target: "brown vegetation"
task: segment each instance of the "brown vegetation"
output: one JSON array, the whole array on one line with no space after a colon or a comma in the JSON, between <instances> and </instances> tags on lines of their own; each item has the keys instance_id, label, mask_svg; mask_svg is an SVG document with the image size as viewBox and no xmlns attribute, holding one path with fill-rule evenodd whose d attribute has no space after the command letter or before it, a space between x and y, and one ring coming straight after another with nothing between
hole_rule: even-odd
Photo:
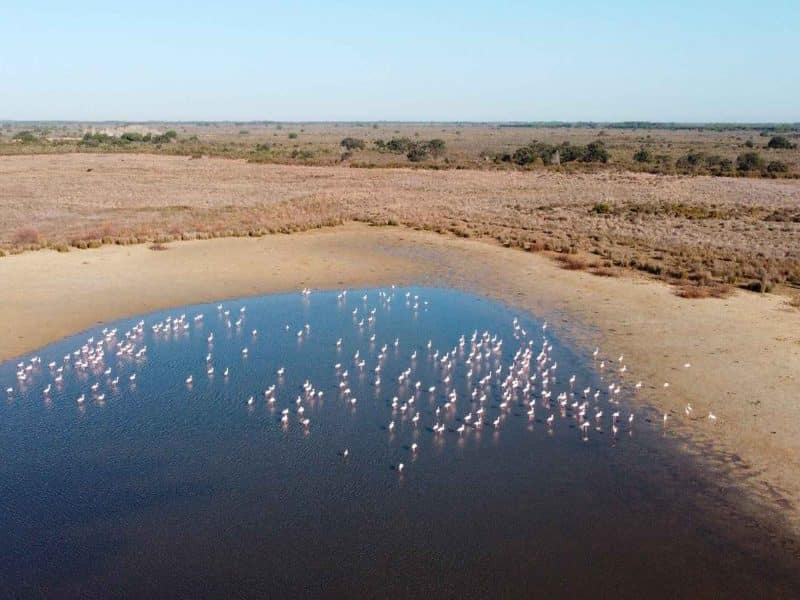
<instances>
[{"instance_id":1,"label":"brown vegetation","mask_svg":"<svg viewBox=\"0 0 800 600\"><path fill-rule=\"evenodd\" d=\"M397 225L494 241L508 247L559 254L568 268L587 268L599 275L610 275L612 270L629 269L681 285L697 287L727 285L767 291L776 285L800 286L800 180L662 176L606 171L570 174L550 171L507 171L379 169L354 169L248 164L242 161L137 155L72 154L56 156L21 156L0 158L0 251L15 252L39 246L90 248L103 244L164 243L174 240L287 233L354 221L378 225Z\"/></svg>"},{"instance_id":2,"label":"brown vegetation","mask_svg":"<svg viewBox=\"0 0 800 600\"><path fill-rule=\"evenodd\" d=\"M617 272L607 267L597 267L590 270L590 272L594 275L602 277L614 277L619 276Z\"/></svg>"},{"instance_id":3,"label":"brown vegetation","mask_svg":"<svg viewBox=\"0 0 800 600\"><path fill-rule=\"evenodd\" d=\"M731 287L723 285L699 285L683 284L676 287L676 295L687 299L716 298L723 298L729 296L731 292Z\"/></svg>"},{"instance_id":4,"label":"brown vegetation","mask_svg":"<svg viewBox=\"0 0 800 600\"><path fill-rule=\"evenodd\" d=\"M562 268L569 270L585 270L589 266L585 260L576 256L568 254L560 254L556 256L556 260L561 264Z\"/></svg>"},{"instance_id":5,"label":"brown vegetation","mask_svg":"<svg viewBox=\"0 0 800 600\"><path fill-rule=\"evenodd\" d=\"M41 237L39 233L35 228L29 227L22 227L15 231L12 237L12 241L15 246L25 247L28 246L38 246L41 242Z\"/></svg>"}]
</instances>

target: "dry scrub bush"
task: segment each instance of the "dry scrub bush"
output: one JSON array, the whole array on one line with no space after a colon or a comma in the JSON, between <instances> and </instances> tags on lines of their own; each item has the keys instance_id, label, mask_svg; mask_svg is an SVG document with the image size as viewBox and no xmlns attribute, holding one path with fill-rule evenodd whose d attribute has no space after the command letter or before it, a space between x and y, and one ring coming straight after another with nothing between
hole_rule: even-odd
<instances>
[{"instance_id":1,"label":"dry scrub bush","mask_svg":"<svg viewBox=\"0 0 800 600\"><path fill-rule=\"evenodd\" d=\"M714 298L723 298L729 296L732 291L727 286L717 285L698 285L684 284L676 287L675 294L683 298L691 299Z\"/></svg>"},{"instance_id":2,"label":"dry scrub bush","mask_svg":"<svg viewBox=\"0 0 800 600\"><path fill-rule=\"evenodd\" d=\"M588 268L587 262L580 258L573 255L566 254L561 254L556 257L557 262L559 262L562 268L569 270L584 270Z\"/></svg>"},{"instance_id":3,"label":"dry scrub bush","mask_svg":"<svg viewBox=\"0 0 800 600\"><path fill-rule=\"evenodd\" d=\"M594 275L604 277L617 277L618 273L612 269L607 267L598 267L589 271Z\"/></svg>"},{"instance_id":4,"label":"dry scrub bush","mask_svg":"<svg viewBox=\"0 0 800 600\"><path fill-rule=\"evenodd\" d=\"M24 227L17 230L13 235L12 240L15 245L25 246L34 245L39 245L41 242L41 237L39 231L32 227Z\"/></svg>"}]
</instances>

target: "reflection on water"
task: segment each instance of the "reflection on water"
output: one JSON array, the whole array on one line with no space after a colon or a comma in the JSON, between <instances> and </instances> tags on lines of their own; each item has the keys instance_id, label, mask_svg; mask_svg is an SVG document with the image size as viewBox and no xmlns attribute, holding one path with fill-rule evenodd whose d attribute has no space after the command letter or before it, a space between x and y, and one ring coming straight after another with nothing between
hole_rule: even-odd
<instances>
[{"instance_id":1,"label":"reflection on water","mask_svg":"<svg viewBox=\"0 0 800 600\"><path fill-rule=\"evenodd\" d=\"M160 313L89 332L0 366L0 381L6 397L0 421L0 531L0 588L12 595L102 597L112 593L158 596L365 596L438 594L475 597L544 595L681 597L778 594L797 589L792 572L734 541L721 519L705 514L698 497L704 492L690 464L674 455L658 421L630 409L622 398L634 387L598 358L581 359L538 322L490 301L450 290L416 288L282 295Z\"/></svg>"}]
</instances>

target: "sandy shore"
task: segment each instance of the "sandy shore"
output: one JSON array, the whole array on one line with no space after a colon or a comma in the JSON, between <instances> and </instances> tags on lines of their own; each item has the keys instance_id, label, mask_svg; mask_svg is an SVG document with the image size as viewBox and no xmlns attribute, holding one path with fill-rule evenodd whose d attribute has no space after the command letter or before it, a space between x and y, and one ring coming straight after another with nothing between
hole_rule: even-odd
<instances>
[{"instance_id":1,"label":"sandy shore","mask_svg":"<svg viewBox=\"0 0 800 600\"><path fill-rule=\"evenodd\" d=\"M560 269L545 257L484 243L400 228L350 225L300 234L174 243L167 251L153 251L144 246L107 247L61 254L44 250L0 259L0 360L8 359L96 324L167 307L309 287L322 288L410 283L448 284L494 297L551 320L557 332L588 348L599 345L606 359L624 353L631 380L643 380L642 401L674 414L671 427L690 433L695 447L713 446L721 455L735 487L741 486L782 512L793 528L800 529L800 311L788 308L783 298L741 293L726 299L688 300L677 298L667 286L635 277L607 278ZM694 405L696 418L689 420L682 411L689 401ZM719 417L715 423L706 418L710 410Z\"/></svg>"}]
</instances>

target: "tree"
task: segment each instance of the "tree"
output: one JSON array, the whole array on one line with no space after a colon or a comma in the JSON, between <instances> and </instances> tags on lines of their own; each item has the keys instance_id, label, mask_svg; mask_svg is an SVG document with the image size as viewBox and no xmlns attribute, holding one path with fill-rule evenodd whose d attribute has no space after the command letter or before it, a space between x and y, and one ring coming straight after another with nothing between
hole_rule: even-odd
<instances>
[{"instance_id":1,"label":"tree","mask_svg":"<svg viewBox=\"0 0 800 600\"><path fill-rule=\"evenodd\" d=\"M748 172L761 169L764 165L764 162L761 156L756 152L746 152L738 156L736 160L736 169L743 172Z\"/></svg>"},{"instance_id":2,"label":"tree","mask_svg":"<svg viewBox=\"0 0 800 600\"><path fill-rule=\"evenodd\" d=\"M784 136L777 135L772 137L768 142L767 147L771 149L793 149L796 145L792 143Z\"/></svg>"}]
</instances>

